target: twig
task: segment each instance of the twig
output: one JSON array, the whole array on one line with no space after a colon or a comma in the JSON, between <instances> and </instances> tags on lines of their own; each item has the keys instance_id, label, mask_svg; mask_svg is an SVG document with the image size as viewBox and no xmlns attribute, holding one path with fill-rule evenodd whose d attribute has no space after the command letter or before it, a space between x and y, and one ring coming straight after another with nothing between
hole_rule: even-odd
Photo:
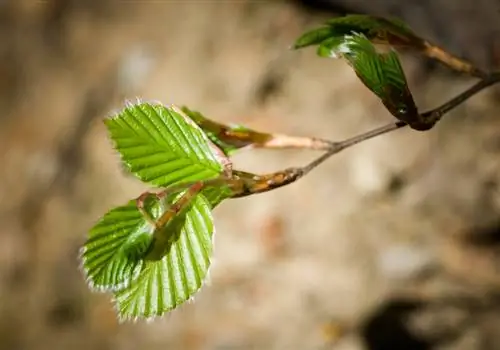
<instances>
[{"instance_id":1,"label":"twig","mask_svg":"<svg viewBox=\"0 0 500 350\"><path fill-rule=\"evenodd\" d=\"M435 123L441 119L443 115L456 107L464 102L468 99L484 89L499 82L500 82L500 72L496 72L489 75L484 79L480 81L471 87L442 105L430 111L421 114L423 118Z\"/></svg>"},{"instance_id":2,"label":"twig","mask_svg":"<svg viewBox=\"0 0 500 350\"><path fill-rule=\"evenodd\" d=\"M330 141L320 139L316 138L267 133L254 130L244 127L226 125L207 118L200 113L196 111L191 110L186 107L181 107L182 111L203 130L210 135L215 136L212 139L219 147L232 149L253 148L266 148L283 149L287 148L321 150L328 150L332 146Z\"/></svg>"},{"instance_id":3,"label":"twig","mask_svg":"<svg viewBox=\"0 0 500 350\"><path fill-rule=\"evenodd\" d=\"M321 156L302 168L303 175L305 175L321 164L332 156L340 152L345 149L355 145L359 143L401 128L409 125L400 121L396 121L391 123L362 134L358 135L337 143L337 144Z\"/></svg>"},{"instance_id":4,"label":"twig","mask_svg":"<svg viewBox=\"0 0 500 350\"><path fill-rule=\"evenodd\" d=\"M458 72L463 73L475 77L483 79L487 79L490 75L479 69L470 63L462 59L455 56L441 48L427 41L423 41L423 46L422 53L426 56L430 58L434 59L442 63L452 69Z\"/></svg>"},{"instance_id":5,"label":"twig","mask_svg":"<svg viewBox=\"0 0 500 350\"><path fill-rule=\"evenodd\" d=\"M292 183L306 175L331 157L345 149L355 145L359 143L404 127L409 125L401 121L396 121L389 124L339 142L330 142L331 146L328 151L304 167L286 169L277 173L261 176L253 183L254 187L249 186L246 191L239 194L235 197L241 197L269 191ZM442 105L436 108L421 114L421 116L430 122L434 123L440 120L443 115L455 108L485 88L500 82L500 72L496 72L489 75L484 79ZM267 180L267 187L263 185L263 180Z\"/></svg>"}]
</instances>

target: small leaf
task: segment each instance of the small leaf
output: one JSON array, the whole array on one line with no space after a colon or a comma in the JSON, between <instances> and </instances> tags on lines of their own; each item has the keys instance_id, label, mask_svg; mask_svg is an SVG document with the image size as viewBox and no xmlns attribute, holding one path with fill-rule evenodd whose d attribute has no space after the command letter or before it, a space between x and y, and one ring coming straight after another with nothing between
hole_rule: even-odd
<instances>
[{"instance_id":1,"label":"small leaf","mask_svg":"<svg viewBox=\"0 0 500 350\"><path fill-rule=\"evenodd\" d=\"M216 122L205 117L200 112L191 110L184 106L182 108L183 112L193 120L208 136L213 143L223 151L226 156L232 155L239 149L256 144L261 144L272 138L272 135L253 130L241 125L226 125Z\"/></svg>"},{"instance_id":2,"label":"small leaf","mask_svg":"<svg viewBox=\"0 0 500 350\"><path fill-rule=\"evenodd\" d=\"M344 57L353 68L356 73L366 86L376 94L379 98L383 99L385 96L384 88L386 87L387 83L383 68L383 63L373 44L362 34L354 34L349 36L344 36L344 42L337 47L337 53L340 57Z\"/></svg>"},{"instance_id":3,"label":"small leaf","mask_svg":"<svg viewBox=\"0 0 500 350\"><path fill-rule=\"evenodd\" d=\"M325 44L325 51L330 50L337 56L345 58L352 67L359 78L374 94L378 96L386 107L396 118L409 124L416 129L420 129L422 123L416 106L408 86L405 75L397 54L392 50L386 53L378 53L374 45L362 34L355 34L351 35L346 35L343 42L333 41Z\"/></svg>"},{"instance_id":4,"label":"small leaf","mask_svg":"<svg viewBox=\"0 0 500 350\"><path fill-rule=\"evenodd\" d=\"M127 205L115 208L110 211L90 230L89 237L82 250L82 264L89 286L93 289L101 291L112 291L126 287L132 279L136 278L140 272L142 265L141 257L147 249L151 241L152 229L147 224L144 218L138 210L135 201L130 201Z\"/></svg>"},{"instance_id":5,"label":"small leaf","mask_svg":"<svg viewBox=\"0 0 500 350\"><path fill-rule=\"evenodd\" d=\"M144 181L159 187L167 187L173 184L186 183L218 177L230 162L209 139L206 134L179 109L174 106L167 107L159 104L140 103L135 105L130 105L115 116L105 121L111 137L124 162L132 173Z\"/></svg>"},{"instance_id":6,"label":"small leaf","mask_svg":"<svg viewBox=\"0 0 500 350\"><path fill-rule=\"evenodd\" d=\"M305 47L322 43L323 41L332 37L338 36L334 30L330 27L319 27L321 28L314 29L304 33L297 39L293 46L294 49L304 48Z\"/></svg>"},{"instance_id":7,"label":"small leaf","mask_svg":"<svg viewBox=\"0 0 500 350\"><path fill-rule=\"evenodd\" d=\"M409 124L413 127L421 123L418 111L408 86L403 69L396 53L392 51L388 53L380 55L382 62L386 83L386 95L382 100L387 109L397 118Z\"/></svg>"},{"instance_id":8,"label":"small leaf","mask_svg":"<svg viewBox=\"0 0 500 350\"><path fill-rule=\"evenodd\" d=\"M212 254L212 241L214 230L211 213L211 205L203 195L197 195L192 201L190 206L182 216L177 216L173 222L169 224L166 233L172 238L172 244L167 250L165 255L159 260L145 260L142 270L137 278L132 282L128 288L115 292L115 301L120 319L125 320L135 318L149 318L162 315L175 308L189 299L198 291L206 277L210 264L210 258Z\"/></svg>"}]
</instances>

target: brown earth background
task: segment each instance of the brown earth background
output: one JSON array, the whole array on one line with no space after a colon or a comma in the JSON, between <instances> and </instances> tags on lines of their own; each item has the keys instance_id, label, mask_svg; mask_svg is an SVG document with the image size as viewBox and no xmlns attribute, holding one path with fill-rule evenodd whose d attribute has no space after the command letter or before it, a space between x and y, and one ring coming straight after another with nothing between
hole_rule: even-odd
<instances>
[{"instance_id":1,"label":"brown earth background","mask_svg":"<svg viewBox=\"0 0 500 350\"><path fill-rule=\"evenodd\" d=\"M149 349L196 350L293 349L384 350L440 349L477 350L500 349L500 89L485 90L448 115L436 128L424 134L405 129L370 141L343 152L295 184L269 193L227 202L214 211L217 230L210 282L193 301L154 323L118 324L108 295L90 294L78 269L77 254L89 228L106 210L140 194L146 187L122 171L101 119L136 97L186 105L220 121L243 123L255 129L339 140L384 124L392 118L343 62L318 58L312 49L294 53L287 48L304 31L335 15L354 12L400 16L416 31L486 69L500 68L500 0L263 1L231 0L140 1L114 0L0 0L0 348L11 350ZM474 83L416 56L401 56L413 93L422 111L436 106ZM314 156L312 152L282 151L251 151L236 156L236 166L244 170L263 172L304 164Z\"/></svg>"}]
</instances>

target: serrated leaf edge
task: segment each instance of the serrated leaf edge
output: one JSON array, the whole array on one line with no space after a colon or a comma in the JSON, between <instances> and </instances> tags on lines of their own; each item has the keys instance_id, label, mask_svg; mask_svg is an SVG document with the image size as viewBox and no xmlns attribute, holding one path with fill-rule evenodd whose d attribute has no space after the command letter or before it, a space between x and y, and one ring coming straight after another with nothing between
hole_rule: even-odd
<instances>
[{"instance_id":1,"label":"serrated leaf edge","mask_svg":"<svg viewBox=\"0 0 500 350\"><path fill-rule=\"evenodd\" d=\"M132 323L136 323L139 321L143 321L147 323L151 323L155 322L159 319L172 316L172 313L179 310L187 304L192 304L197 296L203 288L211 286L211 271L215 263L215 259L213 258L215 247L215 241L216 229L214 224L213 226L213 231L211 239L212 249L212 256L208 258L209 264L205 276L201 280L201 284L191 296L185 301L174 308L169 310L164 313L160 315L156 315L147 317L135 316L123 316L120 311L118 304L117 298L114 294L111 299L119 324Z\"/></svg>"}]
</instances>

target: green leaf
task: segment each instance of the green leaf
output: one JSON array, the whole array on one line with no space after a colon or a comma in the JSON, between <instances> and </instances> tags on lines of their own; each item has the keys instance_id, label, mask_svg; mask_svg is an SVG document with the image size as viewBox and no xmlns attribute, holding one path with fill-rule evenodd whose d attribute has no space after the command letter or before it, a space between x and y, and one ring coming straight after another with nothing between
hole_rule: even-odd
<instances>
[{"instance_id":1,"label":"green leaf","mask_svg":"<svg viewBox=\"0 0 500 350\"><path fill-rule=\"evenodd\" d=\"M412 125L417 120L413 120L418 117L418 111L408 86L404 72L398 57L395 52L392 51L388 53L380 55L383 67L386 82L385 95L382 101L387 108L395 117Z\"/></svg>"},{"instance_id":2,"label":"green leaf","mask_svg":"<svg viewBox=\"0 0 500 350\"><path fill-rule=\"evenodd\" d=\"M359 33L363 34L370 40L374 40L380 43L385 43L393 45L401 45L418 44L422 41L412 30L409 26L399 19L395 18L386 18L375 16L354 14L336 18L327 21L327 25L334 31L336 36L347 35L354 33Z\"/></svg>"},{"instance_id":3,"label":"green leaf","mask_svg":"<svg viewBox=\"0 0 500 350\"><path fill-rule=\"evenodd\" d=\"M175 236L181 231L182 227L176 227L177 217L183 218L182 212L177 215L175 223L169 223L164 231L171 232L167 235L163 234L159 236L167 239L162 242L155 242L154 237L154 228L137 208L136 201L131 201L126 205L110 210L90 231L89 236L81 252L82 267L87 279L90 288L97 291L116 291L128 287L131 281L137 278L144 263L144 259L156 254L160 259L173 242L168 240ZM231 191L225 187L216 187L212 186L204 189L200 195L212 209L225 199L231 197ZM167 209L155 198L150 196L145 203L147 211L152 218L157 218ZM171 203L185 191L177 195L173 195L169 202Z\"/></svg>"},{"instance_id":4,"label":"green leaf","mask_svg":"<svg viewBox=\"0 0 500 350\"><path fill-rule=\"evenodd\" d=\"M337 37L332 37L325 40L318 46L317 54L321 57L339 58L338 57L339 46L345 42L345 37L343 36L335 36Z\"/></svg>"},{"instance_id":5,"label":"green leaf","mask_svg":"<svg viewBox=\"0 0 500 350\"><path fill-rule=\"evenodd\" d=\"M226 186L215 187L213 186L209 186L202 190L202 194L208 201L212 209L213 209L217 206L224 200L232 197L233 196L233 192Z\"/></svg>"},{"instance_id":6,"label":"green leaf","mask_svg":"<svg viewBox=\"0 0 500 350\"><path fill-rule=\"evenodd\" d=\"M374 45L362 34L345 35L343 41L335 40L331 40L326 42L320 46L325 54L329 51L331 55L344 58L352 67L359 78L374 94L378 96L389 111L397 118L412 125L416 125L420 123L419 116L416 106L408 86L405 75L397 54L392 50L385 53L378 53Z\"/></svg>"},{"instance_id":7,"label":"green leaf","mask_svg":"<svg viewBox=\"0 0 500 350\"><path fill-rule=\"evenodd\" d=\"M138 277L126 288L115 292L115 302L120 320L139 318L150 318L162 315L182 304L193 296L201 287L209 269L213 246L212 241L214 230L212 219L210 202L202 195L197 195L192 201L190 206L183 215L177 216L174 221L167 226L162 234L167 234L171 243L167 248L164 256L159 260L145 260L143 267Z\"/></svg>"},{"instance_id":8,"label":"green leaf","mask_svg":"<svg viewBox=\"0 0 500 350\"><path fill-rule=\"evenodd\" d=\"M127 205L118 207L108 212L90 231L89 236L82 250L81 258L82 266L90 288L99 291L112 291L121 289L127 286L131 280L137 277L143 265L141 258L147 250L152 238L152 229L138 210L135 201L130 201Z\"/></svg>"},{"instance_id":9,"label":"green leaf","mask_svg":"<svg viewBox=\"0 0 500 350\"><path fill-rule=\"evenodd\" d=\"M367 15L349 15L340 17L327 21L325 26L308 31L296 40L293 48L297 49L313 45L321 45L326 40L333 38L339 38L356 33L365 35L370 41L397 46L411 46L421 50L424 46L424 40L416 35L405 23L398 19L392 18L385 18Z\"/></svg>"},{"instance_id":10,"label":"green leaf","mask_svg":"<svg viewBox=\"0 0 500 350\"><path fill-rule=\"evenodd\" d=\"M346 36L344 42L338 46L338 55L344 57L353 68L358 76L368 88L374 92L379 98L384 99L385 97L385 88L388 82L385 75L383 61L373 45L363 34L354 34L350 36Z\"/></svg>"},{"instance_id":11,"label":"green leaf","mask_svg":"<svg viewBox=\"0 0 500 350\"><path fill-rule=\"evenodd\" d=\"M167 107L160 104L140 103L135 105L129 105L115 116L105 121L107 127L111 137L124 162L130 171L142 180L159 187L167 187L174 184L186 183L214 178L220 175L230 161L222 153L209 139L203 131L179 109L174 106Z\"/></svg>"},{"instance_id":12,"label":"green leaf","mask_svg":"<svg viewBox=\"0 0 500 350\"><path fill-rule=\"evenodd\" d=\"M319 44L328 39L339 35L330 27L321 27L306 32L299 37L296 41L293 46L294 49L297 49Z\"/></svg>"}]
</instances>

